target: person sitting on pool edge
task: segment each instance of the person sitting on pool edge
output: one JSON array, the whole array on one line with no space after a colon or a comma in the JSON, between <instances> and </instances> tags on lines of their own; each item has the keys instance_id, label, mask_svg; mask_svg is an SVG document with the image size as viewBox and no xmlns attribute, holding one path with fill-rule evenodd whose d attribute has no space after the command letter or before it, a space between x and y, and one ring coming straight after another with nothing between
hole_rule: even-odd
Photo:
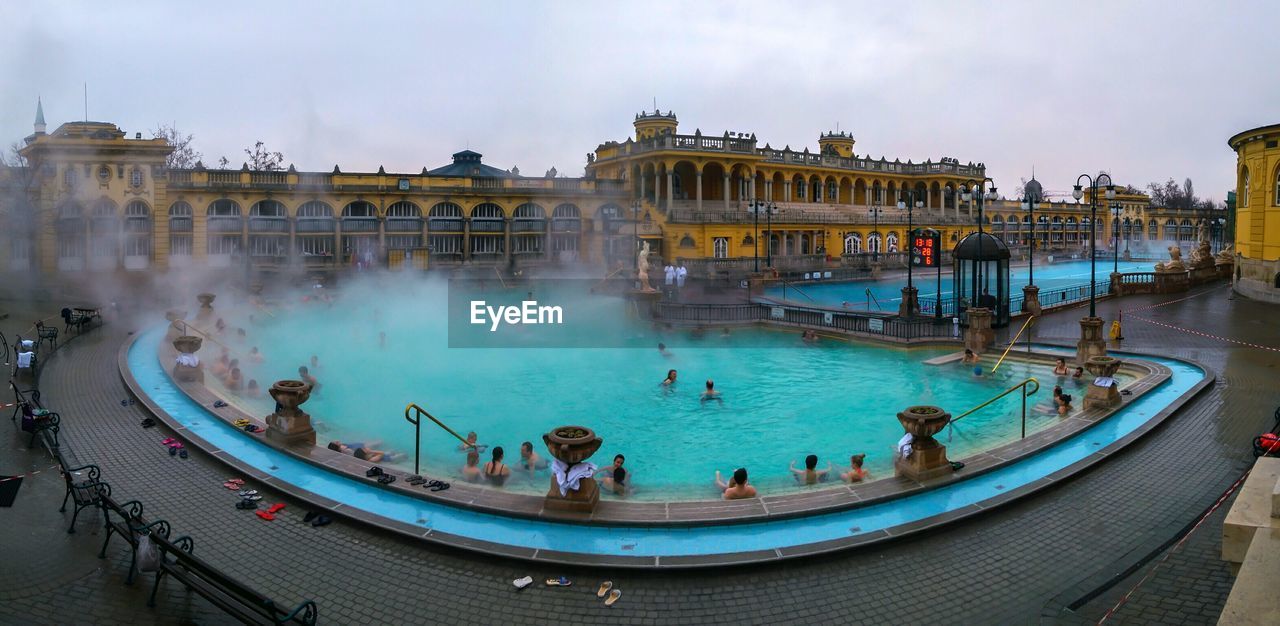
<instances>
[{"instance_id":1,"label":"person sitting on pool edge","mask_svg":"<svg viewBox=\"0 0 1280 626\"><path fill-rule=\"evenodd\" d=\"M472 450L467 453L465 466L461 469L462 476L465 481L473 483L477 483L481 481L483 477L479 464L479 453L474 450Z\"/></svg>"},{"instance_id":2,"label":"person sitting on pool edge","mask_svg":"<svg viewBox=\"0 0 1280 626\"><path fill-rule=\"evenodd\" d=\"M670 387L676 383L677 377L677 370L673 369L669 369L667 376L659 385L666 387Z\"/></svg>"},{"instance_id":3,"label":"person sitting on pool edge","mask_svg":"<svg viewBox=\"0 0 1280 626\"><path fill-rule=\"evenodd\" d=\"M1055 366L1052 373L1056 376L1067 376L1069 372L1064 358L1058 358Z\"/></svg>"},{"instance_id":4,"label":"person sitting on pool edge","mask_svg":"<svg viewBox=\"0 0 1280 626\"><path fill-rule=\"evenodd\" d=\"M800 483L806 485L812 485L826 480L829 473L834 467L829 461L827 468L820 471L816 470L818 459L817 455L811 454L805 458L805 470L800 470L795 467L795 460L792 461L789 468L796 480Z\"/></svg>"},{"instance_id":5,"label":"person sitting on pool edge","mask_svg":"<svg viewBox=\"0 0 1280 626\"><path fill-rule=\"evenodd\" d=\"M521 444L520 451L520 463L522 468L529 471L531 475L537 470L546 469L548 465L547 461L539 456L534 450L532 442L526 441Z\"/></svg>"},{"instance_id":6,"label":"person sitting on pool edge","mask_svg":"<svg viewBox=\"0 0 1280 626\"><path fill-rule=\"evenodd\" d=\"M504 454L503 448L499 446L492 449L492 460L486 463L483 469L484 477L492 484L496 486L502 486L510 475L510 468L502 462Z\"/></svg>"},{"instance_id":7,"label":"person sitting on pool edge","mask_svg":"<svg viewBox=\"0 0 1280 626\"><path fill-rule=\"evenodd\" d=\"M850 462L850 471L842 473L840 476L843 481L850 483L860 482L870 477L869 472L863 468L863 464L865 457L865 453L851 455Z\"/></svg>"},{"instance_id":8,"label":"person sitting on pool edge","mask_svg":"<svg viewBox=\"0 0 1280 626\"><path fill-rule=\"evenodd\" d=\"M701 395L701 401L717 400L722 402L723 400L720 392L714 389L714 381L709 378L706 382L706 390Z\"/></svg>"},{"instance_id":9,"label":"person sitting on pool edge","mask_svg":"<svg viewBox=\"0 0 1280 626\"><path fill-rule=\"evenodd\" d=\"M748 484L748 477L746 468L739 468L734 471L732 479L726 483L721 477L721 473L718 469L715 475L715 483L717 487L722 490L722 497L726 500L744 499L756 497L757 493L756 489L752 486Z\"/></svg>"}]
</instances>

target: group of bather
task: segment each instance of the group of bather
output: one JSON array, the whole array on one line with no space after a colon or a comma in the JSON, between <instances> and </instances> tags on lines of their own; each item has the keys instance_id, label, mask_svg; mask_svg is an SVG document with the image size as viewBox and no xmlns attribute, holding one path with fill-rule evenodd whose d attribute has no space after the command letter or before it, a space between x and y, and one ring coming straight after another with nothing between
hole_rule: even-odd
<instances>
[{"instance_id":1,"label":"group of bather","mask_svg":"<svg viewBox=\"0 0 1280 626\"><path fill-rule=\"evenodd\" d=\"M513 474L512 467L505 463L505 450L500 446L495 446L490 450L488 445L478 443L476 432L470 432L457 449L465 454L465 463L459 472L465 481L475 483L486 483L493 486L503 486ZM630 494L632 475L624 466L625 455L616 454L611 465L594 470L592 476L600 479L604 488L616 495L623 496ZM526 475L531 479L539 472L551 468L550 464L536 452L532 442L526 441L520 444L520 457L515 473ZM480 455L488 450L490 455L490 460L480 465Z\"/></svg>"},{"instance_id":2,"label":"group of bather","mask_svg":"<svg viewBox=\"0 0 1280 626\"><path fill-rule=\"evenodd\" d=\"M1065 358L1058 357L1051 373L1056 377L1057 383L1054 387L1052 397L1052 407L1042 407L1041 413L1050 413L1056 411L1059 416L1067 416L1073 408L1072 403L1073 397L1063 392L1063 385L1069 381L1078 388L1086 384L1085 373L1083 367L1077 366L1072 370L1066 363ZM966 365L974 365L975 376L981 376L982 371L979 365L979 356L970 349L966 348L960 362Z\"/></svg>"}]
</instances>

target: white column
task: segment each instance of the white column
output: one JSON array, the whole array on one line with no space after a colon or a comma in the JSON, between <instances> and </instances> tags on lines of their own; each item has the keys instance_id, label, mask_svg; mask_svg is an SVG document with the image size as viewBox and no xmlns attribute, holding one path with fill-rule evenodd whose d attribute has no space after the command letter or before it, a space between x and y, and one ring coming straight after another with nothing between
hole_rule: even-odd
<instances>
[{"instance_id":1,"label":"white column","mask_svg":"<svg viewBox=\"0 0 1280 626\"><path fill-rule=\"evenodd\" d=\"M792 183L791 179L787 179L789 180L784 181L784 202L791 202L793 197L792 192Z\"/></svg>"},{"instance_id":2,"label":"white column","mask_svg":"<svg viewBox=\"0 0 1280 626\"><path fill-rule=\"evenodd\" d=\"M696 196L696 207L698 211L702 211L702 203L703 195L702 184L703 176L701 170L698 170L696 177L697 181Z\"/></svg>"},{"instance_id":3,"label":"white column","mask_svg":"<svg viewBox=\"0 0 1280 626\"><path fill-rule=\"evenodd\" d=\"M723 176L723 205L725 210L729 210L730 198L730 174L726 171Z\"/></svg>"},{"instance_id":4,"label":"white column","mask_svg":"<svg viewBox=\"0 0 1280 626\"><path fill-rule=\"evenodd\" d=\"M673 186L674 174L673 170L668 169L666 173L667 195L666 209L669 211L673 207L674 193Z\"/></svg>"}]
</instances>

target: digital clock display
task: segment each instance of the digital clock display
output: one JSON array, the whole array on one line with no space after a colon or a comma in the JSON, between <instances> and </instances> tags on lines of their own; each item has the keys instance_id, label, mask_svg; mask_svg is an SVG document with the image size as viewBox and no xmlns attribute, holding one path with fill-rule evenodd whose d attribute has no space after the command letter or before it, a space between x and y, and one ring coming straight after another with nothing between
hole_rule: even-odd
<instances>
[{"instance_id":1,"label":"digital clock display","mask_svg":"<svg viewBox=\"0 0 1280 626\"><path fill-rule=\"evenodd\" d=\"M941 237L939 231L931 229L913 231L911 237L911 262L914 267L935 267L939 266L940 244Z\"/></svg>"}]
</instances>

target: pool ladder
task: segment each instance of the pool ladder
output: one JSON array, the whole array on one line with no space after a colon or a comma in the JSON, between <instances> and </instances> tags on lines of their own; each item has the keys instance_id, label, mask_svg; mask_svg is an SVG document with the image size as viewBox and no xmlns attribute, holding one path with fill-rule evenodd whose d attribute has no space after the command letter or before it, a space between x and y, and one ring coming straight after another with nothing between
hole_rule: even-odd
<instances>
[{"instance_id":1,"label":"pool ladder","mask_svg":"<svg viewBox=\"0 0 1280 626\"><path fill-rule=\"evenodd\" d=\"M1011 393L1020 389L1022 393L1021 406L1022 411L1021 422L1021 437L1026 438L1026 420L1027 396L1038 392L1040 385L1036 378L1032 377L1026 379L973 408L951 419L948 424L949 428L957 421L982 409ZM1034 388L1028 389L1029 385Z\"/></svg>"},{"instance_id":2,"label":"pool ladder","mask_svg":"<svg viewBox=\"0 0 1280 626\"><path fill-rule=\"evenodd\" d=\"M475 445L470 443L464 438L424 409L415 403L410 403L405 410L405 420L415 426L415 465L414 474L420 474L420 436L421 416L425 416L437 425L460 441L466 446L474 449Z\"/></svg>"}]
</instances>

